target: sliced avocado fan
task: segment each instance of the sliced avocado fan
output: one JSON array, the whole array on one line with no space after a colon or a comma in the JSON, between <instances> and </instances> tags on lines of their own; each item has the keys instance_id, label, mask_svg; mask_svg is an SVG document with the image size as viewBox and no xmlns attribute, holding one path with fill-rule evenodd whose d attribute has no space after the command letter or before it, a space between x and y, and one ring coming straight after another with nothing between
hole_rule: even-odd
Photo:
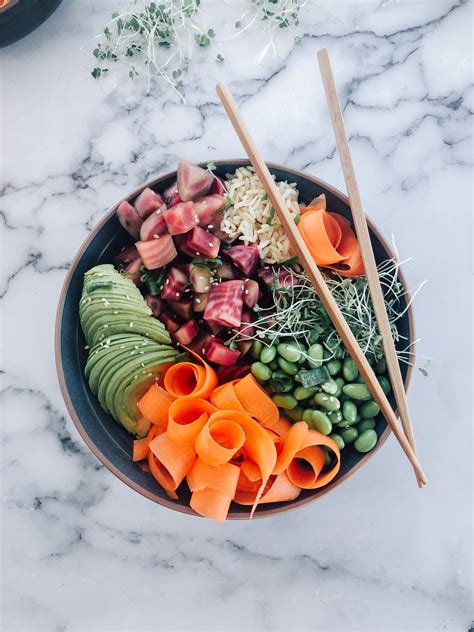
<instances>
[{"instance_id":1,"label":"sliced avocado fan","mask_svg":"<svg viewBox=\"0 0 474 632\"><path fill-rule=\"evenodd\" d=\"M154 318L150 309L139 291L132 281L116 271L111 264L102 264L94 267L84 275L83 291L79 306L80 321L89 349L89 354L85 369L85 376L93 393L97 396L101 407L135 436L142 437L147 434L150 424L140 413L137 403L146 390L159 378L164 364L177 361L182 354L172 347L169 335L162 323Z\"/></svg>"}]
</instances>

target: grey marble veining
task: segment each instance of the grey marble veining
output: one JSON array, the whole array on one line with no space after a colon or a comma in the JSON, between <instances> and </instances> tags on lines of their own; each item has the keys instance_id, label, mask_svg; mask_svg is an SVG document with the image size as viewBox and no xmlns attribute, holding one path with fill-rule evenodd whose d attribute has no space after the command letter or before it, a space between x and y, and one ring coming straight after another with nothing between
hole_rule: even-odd
<instances>
[{"instance_id":1,"label":"grey marble veining","mask_svg":"<svg viewBox=\"0 0 474 632\"><path fill-rule=\"evenodd\" d=\"M472 471L470 307L468 289L472 202L472 2L446 0L355 2L309 1L295 30L277 33L277 52L255 61L266 43L259 30L250 28L242 39L232 39L232 23L242 13L244 2L203 2L206 19L224 41L213 53L197 51L185 88L186 104L157 84L146 97L139 83L95 82L90 76L92 45L116 2L66 2L36 33L0 52L1 76L2 170L0 188L2 357L0 394L2 415L2 565L4 630L81 632L167 630L435 631L466 632L472 625ZM316 51L324 45L330 50L366 211L389 238L393 232L401 258L414 257L404 268L412 290L426 278L430 279L415 303L419 354L432 357L429 379L416 374L409 394L419 452L430 482L421 493L393 437L368 465L338 489L311 506L277 518L220 525L170 512L147 501L116 480L90 453L68 417L56 381L53 346L54 315L61 285L76 249L107 208L140 183L175 166L179 157L200 161L244 155L213 90L217 79L227 80L266 159L304 169L344 190L344 185L315 58ZM225 64L214 63L216 50L224 54Z\"/></svg>"}]
</instances>

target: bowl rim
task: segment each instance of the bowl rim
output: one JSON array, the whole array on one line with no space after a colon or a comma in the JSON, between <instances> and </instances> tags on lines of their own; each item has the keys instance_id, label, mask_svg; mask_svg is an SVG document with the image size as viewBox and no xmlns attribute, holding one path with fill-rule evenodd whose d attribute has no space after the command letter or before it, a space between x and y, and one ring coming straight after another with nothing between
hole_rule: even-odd
<instances>
[{"instance_id":1,"label":"bowl rim","mask_svg":"<svg viewBox=\"0 0 474 632\"><path fill-rule=\"evenodd\" d=\"M137 187L112 206L94 226L89 235L85 238L74 257L63 283L56 312L54 338L56 371L62 396L69 414L78 432L91 451L108 470L129 487L143 496L164 507L195 517L201 517L192 510L190 506L175 504L171 499L163 498L143 488L111 462L107 456L98 448L85 429L76 411L69 394L65 379L61 348L62 319L66 296L73 276L79 262L87 248L104 225L112 216L121 202L133 198L146 188L155 186L161 182L176 175L176 169L149 180L144 184ZM320 489L310 496L288 504L278 503L269 507L261 506L252 519L259 519L289 512L300 508L315 501L336 488L356 473L372 456L378 452L391 433L388 425L380 436L374 449L362 456L355 466L331 484ZM267 166L310 181L316 185L329 191L343 202L350 208L349 197L333 186L307 172L287 167L278 163L266 162ZM403 270L399 269L398 274L406 293L409 337L412 344L411 350L414 355L416 339L414 317L410 293ZM371 219L367 215L367 221L370 228L388 254L394 256L393 249ZM213 159L213 163L219 166L231 165L239 167L251 165L249 159L229 159L221 160ZM226 520L249 520L249 515L230 511ZM404 383L405 391L408 391L412 378L413 366L409 363ZM398 409L394 412L398 418ZM201 166L207 162L200 162Z\"/></svg>"}]
</instances>

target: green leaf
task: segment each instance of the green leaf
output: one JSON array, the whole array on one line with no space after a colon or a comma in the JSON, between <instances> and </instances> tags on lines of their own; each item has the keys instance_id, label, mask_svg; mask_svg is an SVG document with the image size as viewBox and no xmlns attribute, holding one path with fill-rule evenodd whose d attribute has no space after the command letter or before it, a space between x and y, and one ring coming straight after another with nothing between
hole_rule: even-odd
<instances>
[{"instance_id":1,"label":"green leaf","mask_svg":"<svg viewBox=\"0 0 474 632\"><path fill-rule=\"evenodd\" d=\"M207 170L211 172L215 170L217 168L214 162L210 162L208 163L207 164Z\"/></svg>"},{"instance_id":2,"label":"green leaf","mask_svg":"<svg viewBox=\"0 0 474 632\"><path fill-rule=\"evenodd\" d=\"M269 212L268 222L267 222L269 226L272 226L273 221L275 214L275 210L272 206L270 213Z\"/></svg>"},{"instance_id":3,"label":"green leaf","mask_svg":"<svg viewBox=\"0 0 474 632\"><path fill-rule=\"evenodd\" d=\"M216 62L220 63L224 62L224 57L219 53L216 57Z\"/></svg>"},{"instance_id":4,"label":"green leaf","mask_svg":"<svg viewBox=\"0 0 474 632\"><path fill-rule=\"evenodd\" d=\"M110 41L112 34L109 28L107 26L104 30L104 34L108 41L109 39Z\"/></svg>"},{"instance_id":5,"label":"green leaf","mask_svg":"<svg viewBox=\"0 0 474 632\"><path fill-rule=\"evenodd\" d=\"M215 31L213 29L209 29L207 32L207 34L209 37L210 38L214 38L215 36Z\"/></svg>"},{"instance_id":6,"label":"green leaf","mask_svg":"<svg viewBox=\"0 0 474 632\"><path fill-rule=\"evenodd\" d=\"M235 28L240 29L242 25L242 24L240 20L239 20L235 22Z\"/></svg>"},{"instance_id":7,"label":"green leaf","mask_svg":"<svg viewBox=\"0 0 474 632\"><path fill-rule=\"evenodd\" d=\"M99 78L101 76L102 72L102 71L100 68L96 67L92 70L91 74L95 79Z\"/></svg>"},{"instance_id":8,"label":"green leaf","mask_svg":"<svg viewBox=\"0 0 474 632\"><path fill-rule=\"evenodd\" d=\"M191 262L192 265L197 266L205 267L211 270L216 269L222 266L223 261L219 258L213 258L199 257L197 258L193 258Z\"/></svg>"}]
</instances>

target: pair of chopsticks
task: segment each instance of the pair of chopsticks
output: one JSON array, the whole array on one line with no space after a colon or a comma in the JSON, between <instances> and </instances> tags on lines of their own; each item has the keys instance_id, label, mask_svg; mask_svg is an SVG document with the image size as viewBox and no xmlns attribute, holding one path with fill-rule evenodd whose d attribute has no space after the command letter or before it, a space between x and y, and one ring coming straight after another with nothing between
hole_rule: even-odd
<instances>
[{"instance_id":1,"label":"pair of chopsticks","mask_svg":"<svg viewBox=\"0 0 474 632\"><path fill-rule=\"evenodd\" d=\"M373 371L340 310L296 226L266 165L248 131L229 90L224 84L217 84L216 90L244 149L276 211L290 242L291 248L305 270L339 334L401 447L413 467L419 487L423 486L427 481L415 452L415 446L405 392L394 343L391 332L366 220L363 210L331 68L327 51L323 48L318 54L319 64L350 200L351 208L378 325L383 341L387 364L403 428L402 432L392 408Z\"/></svg>"}]
</instances>

